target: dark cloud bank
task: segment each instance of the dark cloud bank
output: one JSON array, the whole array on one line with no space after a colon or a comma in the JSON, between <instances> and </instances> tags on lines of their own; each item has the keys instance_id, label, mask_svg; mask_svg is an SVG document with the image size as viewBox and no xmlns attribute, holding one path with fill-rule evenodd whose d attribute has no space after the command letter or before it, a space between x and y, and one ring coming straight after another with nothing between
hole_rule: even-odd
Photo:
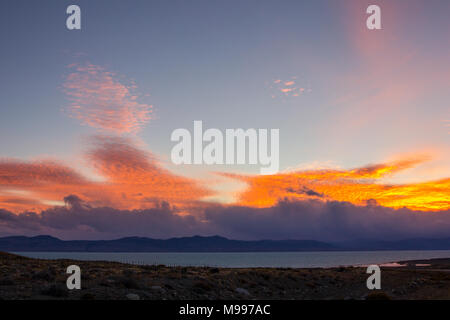
<instances>
[{"instance_id":1,"label":"dark cloud bank","mask_svg":"<svg viewBox=\"0 0 450 320\"><path fill-rule=\"evenodd\" d=\"M308 239L324 241L338 241L362 239L398 240L417 237L438 238L450 236L450 210L435 212L417 212L407 209L394 209L379 206L371 201L367 206L357 206L344 202L324 202L316 200L304 201L281 201L275 206L268 208L254 208L239 206L228 206L212 205L194 212L190 215L181 216L177 214L177 209L164 202L152 209L127 211L105 207L93 208L82 202L77 196L67 196L65 207L56 207L39 213L27 212L16 214L0 208L0 236L15 235L30 235L48 234L64 239L110 239L128 236L141 236L164 239L172 237L199 235L219 235L234 239L250 240L263 239Z\"/></svg>"}]
</instances>

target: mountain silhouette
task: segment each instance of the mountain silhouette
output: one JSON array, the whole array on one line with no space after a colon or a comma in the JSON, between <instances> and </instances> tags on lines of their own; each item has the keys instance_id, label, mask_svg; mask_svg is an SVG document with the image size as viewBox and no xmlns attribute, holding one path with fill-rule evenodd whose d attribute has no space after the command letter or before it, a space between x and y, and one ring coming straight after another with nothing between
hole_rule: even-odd
<instances>
[{"instance_id":1,"label":"mountain silhouette","mask_svg":"<svg viewBox=\"0 0 450 320\"><path fill-rule=\"evenodd\" d=\"M173 238L165 240L142 237L128 237L112 240L63 240L47 235L34 236L36 237L12 236L0 238L0 251L21 252L123 252L272 252L321 251L348 251L375 250L450 250L450 238L440 239L410 239L394 241L369 240L365 239L336 243L329 243L311 240L262 240L254 241L232 240L218 236L204 237L200 236Z\"/></svg>"}]
</instances>

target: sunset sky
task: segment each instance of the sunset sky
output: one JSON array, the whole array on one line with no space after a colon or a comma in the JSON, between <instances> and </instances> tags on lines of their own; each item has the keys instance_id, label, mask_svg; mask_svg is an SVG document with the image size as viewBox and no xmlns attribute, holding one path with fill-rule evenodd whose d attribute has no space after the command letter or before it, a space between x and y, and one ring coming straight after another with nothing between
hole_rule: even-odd
<instances>
[{"instance_id":1,"label":"sunset sky","mask_svg":"<svg viewBox=\"0 0 450 320\"><path fill-rule=\"evenodd\" d=\"M194 0L190 1L104 1L39 1L7 0L0 3L0 138L0 236L15 234L50 234L65 238L109 238L128 235L159 237L218 234L241 239L280 238L341 239L356 237L450 236L450 2L446 0L414 1L389 0L249 1ZM174 165L171 161L171 133L178 128L193 130L193 120L202 120L204 128L280 129L280 173L272 175L259 175L260 165ZM371 3L381 6L382 31L366 29L366 9ZM81 7L82 30L67 30L65 9L72 3Z\"/></svg>"}]
</instances>

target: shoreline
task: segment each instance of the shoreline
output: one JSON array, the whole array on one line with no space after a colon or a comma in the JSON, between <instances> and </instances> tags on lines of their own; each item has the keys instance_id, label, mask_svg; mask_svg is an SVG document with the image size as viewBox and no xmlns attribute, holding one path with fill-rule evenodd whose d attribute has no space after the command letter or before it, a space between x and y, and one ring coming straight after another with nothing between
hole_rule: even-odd
<instances>
[{"instance_id":1,"label":"shoreline","mask_svg":"<svg viewBox=\"0 0 450 320\"><path fill-rule=\"evenodd\" d=\"M325 253L321 251L289 252L183 252L176 253L172 252L98 252L50 251L35 251L9 252L13 254L37 259L52 260L64 259L86 261L106 261L140 265L164 265L172 267L200 267L225 268L324 268L369 266L373 264L396 267L395 262L408 260L450 258L450 250L430 250L426 251L410 250L385 250L381 251L342 251Z\"/></svg>"}]
</instances>

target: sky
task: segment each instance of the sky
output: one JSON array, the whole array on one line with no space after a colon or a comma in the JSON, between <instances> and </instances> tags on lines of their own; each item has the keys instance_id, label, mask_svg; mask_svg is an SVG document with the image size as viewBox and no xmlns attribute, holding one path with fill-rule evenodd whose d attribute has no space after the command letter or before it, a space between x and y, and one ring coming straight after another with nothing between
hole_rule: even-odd
<instances>
[{"instance_id":1,"label":"sky","mask_svg":"<svg viewBox=\"0 0 450 320\"><path fill-rule=\"evenodd\" d=\"M338 239L367 236L390 238L450 236L450 59L450 4L447 0L305 1L202 1L115 1L7 0L0 3L0 235L49 233L64 238L111 238L129 235L160 237L218 234L240 239L287 238ZM176 128L193 129L193 121L201 120L205 129L252 128L280 129L280 172L272 175L259 175L260 165L174 165L170 157L174 142L169 139ZM81 30L66 29L66 7L76 3L81 9ZM380 5L382 30L367 30L367 7L371 4Z\"/></svg>"}]
</instances>

